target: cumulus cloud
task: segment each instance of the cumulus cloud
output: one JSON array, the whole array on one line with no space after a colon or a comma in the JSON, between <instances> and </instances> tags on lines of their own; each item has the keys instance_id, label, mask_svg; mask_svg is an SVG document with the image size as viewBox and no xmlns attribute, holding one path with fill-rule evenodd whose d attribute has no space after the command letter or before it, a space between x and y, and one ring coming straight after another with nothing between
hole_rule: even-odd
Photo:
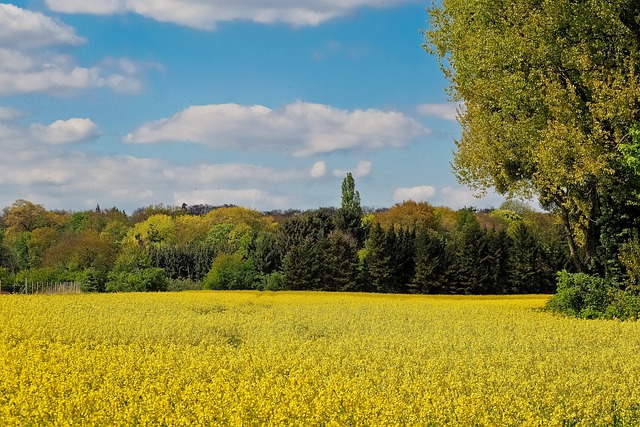
<instances>
[{"instance_id":1,"label":"cumulus cloud","mask_svg":"<svg viewBox=\"0 0 640 427\"><path fill-rule=\"evenodd\" d=\"M141 87L140 81L134 76L119 74L105 74L98 67L88 68L75 65L73 59L67 55L55 55L48 53L25 53L14 50L0 48L0 95L11 95L27 93L47 93L57 95L63 95L83 89L106 87L119 92L137 92Z\"/></svg>"},{"instance_id":2,"label":"cumulus cloud","mask_svg":"<svg viewBox=\"0 0 640 427\"><path fill-rule=\"evenodd\" d=\"M467 206L486 207L497 207L506 199L493 191L489 191L481 197L477 197L476 193L466 187L456 186L446 186L439 188L427 185L398 188L393 192L393 200L398 203L409 200L418 202L425 201L437 206L446 206L457 209Z\"/></svg>"},{"instance_id":3,"label":"cumulus cloud","mask_svg":"<svg viewBox=\"0 0 640 427\"><path fill-rule=\"evenodd\" d=\"M186 202L188 205L199 204L233 204L253 208L257 208L261 206L273 206L273 208L285 208L289 207L290 199L284 196L280 196L254 188L246 189L218 189L196 190L185 192L179 192L174 194L174 204L179 205Z\"/></svg>"},{"instance_id":4,"label":"cumulus cloud","mask_svg":"<svg viewBox=\"0 0 640 427\"><path fill-rule=\"evenodd\" d=\"M135 62L125 59L113 59L112 62L117 62L117 70L109 73L103 69L110 67L98 66L88 67L77 65L72 55L56 53L51 47L64 45L74 46L86 43L85 39L76 35L73 28L40 13L27 10L8 4L0 4L0 96L30 93L43 93L53 95L66 95L83 89L98 88L108 88L120 92L138 92L142 85L137 76L140 71Z\"/></svg>"},{"instance_id":5,"label":"cumulus cloud","mask_svg":"<svg viewBox=\"0 0 640 427\"><path fill-rule=\"evenodd\" d=\"M418 202L423 201L427 201L431 199L436 193L436 188L431 186L414 186L416 187L398 188L393 192L393 200L396 202L401 202L411 200Z\"/></svg>"},{"instance_id":6,"label":"cumulus cloud","mask_svg":"<svg viewBox=\"0 0 640 427\"><path fill-rule=\"evenodd\" d=\"M433 103L429 104L422 104L417 107L417 111L421 114L427 116L433 116L452 121L456 121L458 116L458 111L461 107L461 105L457 103L446 103L436 104Z\"/></svg>"},{"instance_id":7,"label":"cumulus cloud","mask_svg":"<svg viewBox=\"0 0 640 427\"><path fill-rule=\"evenodd\" d=\"M215 148L233 148L275 150L291 150L294 156L306 156L343 150L372 149L387 147L401 148L416 138L428 135L430 131L414 120L398 112L371 109L348 111L325 105L297 102L276 110L260 105L216 104L212 105L192 106L170 117L143 124L125 137L124 141L132 143L177 142L192 142Z\"/></svg>"},{"instance_id":8,"label":"cumulus cloud","mask_svg":"<svg viewBox=\"0 0 640 427\"><path fill-rule=\"evenodd\" d=\"M316 178L323 177L326 173L327 168L326 164L327 163L323 161L319 161L314 164L310 170L309 175L314 178Z\"/></svg>"},{"instance_id":9,"label":"cumulus cloud","mask_svg":"<svg viewBox=\"0 0 640 427\"><path fill-rule=\"evenodd\" d=\"M355 178L361 177L360 178L368 176L372 171L372 163L369 161L359 161L356 165L352 170L334 169L331 174L335 177L344 177L350 171Z\"/></svg>"},{"instance_id":10,"label":"cumulus cloud","mask_svg":"<svg viewBox=\"0 0 640 427\"><path fill-rule=\"evenodd\" d=\"M25 198L52 208L92 208L97 204L128 209L159 203L193 204L200 203L218 204L231 203L262 209L287 208L295 205L295 191L288 196L282 194L284 185L311 179L308 168L276 168L244 163L218 163L178 164L164 159L119 155L100 155L83 152L72 143L99 137L97 126L90 119L74 118L55 121L49 125L37 124L22 126L8 119L0 122L0 148L4 154L0 158L0 206L9 206L16 198Z\"/></svg>"},{"instance_id":11,"label":"cumulus cloud","mask_svg":"<svg viewBox=\"0 0 640 427\"><path fill-rule=\"evenodd\" d=\"M359 161L356 166L352 174L356 177L365 177L369 175L372 171L372 163L369 161Z\"/></svg>"},{"instance_id":12,"label":"cumulus cloud","mask_svg":"<svg viewBox=\"0 0 640 427\"><path fill-rule=\"evenodd\" d=\"M201 29L213 29L219 22L238 21L249 21L266 24L287 24L295 27L318 25L328 20L348 15L358 8L367 7L389 7L415 1L411 0L304 0L285 2L281 0L236 0L232 2L225 0L115 0L97 1L75 0L46 0L47 5L54 11L66 13L107 14L130 12L163 22L169 22Z\"/></svg>"},{"instance_id":13,"label":"cumulus cloud","mask_svg":"<svg viewBox=\"0 0 640 427\"><path fill-rule=\"evenodd\" d=\"M4 107L0 106L0 122L9 122L14 120L22 115L21 111L17 109L9 107Z\"/></svg>"},{"instance_id":14,"label":"cumulus cloud","mask_svg":"<svg viewBox=\"0 0 640 427\"><path fill-rule=\"evenodd\" d=\"M18 48L26 48L59 45L77 45L87 42L84 38L77 36L73 28L55 20L38 12L34 12L23 9L10 4L0 4L0 45L5 46L12 46Z\"/></svg>"},{"instance_id":15,"label":"cumulus cloud","mask_svg":"<svg viewBox=\"0 0 640 427\"><path fill-rule=\"evenodd\" d=\"M47 126L39 124L31 125L30 130L35 138L44 142L54 144L62 144L80 142L91 140L97 138L99 134L97 125L89 119L83 118L73 118L68 120L58 120Z\"/></svg>"}]
</instances>

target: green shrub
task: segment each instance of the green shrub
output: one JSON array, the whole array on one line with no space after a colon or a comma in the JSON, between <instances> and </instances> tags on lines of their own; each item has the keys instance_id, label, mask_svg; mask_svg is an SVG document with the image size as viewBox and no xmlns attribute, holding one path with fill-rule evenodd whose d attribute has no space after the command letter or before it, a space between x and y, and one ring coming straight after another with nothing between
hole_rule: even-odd
<instances>
[{"instance_id":1,"label":"green shrub","mask_svg":"<svg viewBox=\"0 0 640 427\"><path fill-rule=\"evenodd\" d=\"M284 289L284 275L281 273L276 271L269 274L260 275L258 279L258 289L265 291L278 291Z\"/></svg>"},{"instance_id":2,"label":"green shrub","mask_svg":"<svg viewBox=\"0 0 640 427\"><path fill-rule=\"evenodd\" d=\"M0 292L14 292L15 275L13 274L4 267L0 267Z\"/></svg>"},{"instance_id":3,"label":"green shrub","mask_svg":"<svg viewBox=\"0 0 640 427\"><path fill-rule=\"evenodd\" d=\"M203 289L229 290L254 289L256 278L256 273L253 264L250 260L246 259L240 254L231 254L221 253L213 261L211 269L205 278L203 284Z\"/></svg>"},{"instance_id":4,"label":"green shrub","mask_svg":"<svg viewBox=\"0 0 640 427\"><path fill-rule=\"evenodd\" d=\"M166 291L168 287L168 280L165 276L164 269L150 267L136 270L129 272L114 272L110 273L105 287L107 292L137 292L160 291Z\"/></svg>"},{"instance_id":5,"label":"green shrub","mask_svg":"<svg viewBox=\"0 0 640 427\"><path fill-rule=\"evenodd\" d=\"M569 273L565 271L558 272L557 287L557 293L549 301L546 306L547 310L573 316L585 318L594 318L601 317L609 303L610 295L613 289L603 278L583 273Z\"/></svg>"},{"instance_id":6,"label":"green shrub","mask_svg":"<svg viewBox=\"0 0 640 427\"><path fill-rule=\"evenodd\" d=\"M626 291L619 290L611 294L611 300L604 312L603 317L608 319L629 320L637 320L640 316L640 296Z\"/></svg>"},{"instance_id":7,"label":"green shrub","mask_svg":"<svg viewBox=\"0 0 640 427\"><path fill-rule=\"evenodd\" d=\"M182 277L177 279L169 280L168 284L167 291L172 292L177 292L189 290L198 290L202 289L202 283L188 278L183 279Z\"/></svg>"},{"instance_id":8,"label":"green shrub","mask_svg":"<svg viewBox=\"0 0 640 427\"><path fill-rule=\"evenodd\" d=\"M105 270L93 268L89 268L77 274L77 280L80 284L81 292L104 292L106 288L107 278L108 280L108 274Z\"/></svg>"},{"instance_id":9,"label":"green shrub","mask_svg":"<svg viewBox=\"0 0 640 427\"><path fill-rule=\"evenodd\" d=\"M77 279L78 273L57 267L47 267L43 268L32 268L23 270L16 274L15 279L16 286L23 286L26 281L26 283L41 284L48 284L68 282L75 282Z\"/></svg>"}]
</instances>

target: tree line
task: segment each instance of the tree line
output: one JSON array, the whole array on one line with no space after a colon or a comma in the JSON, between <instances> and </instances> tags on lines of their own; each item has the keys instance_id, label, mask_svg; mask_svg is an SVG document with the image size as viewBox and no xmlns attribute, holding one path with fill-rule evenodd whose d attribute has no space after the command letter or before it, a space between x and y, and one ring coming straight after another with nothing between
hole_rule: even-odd
<instances>
[{"instance_id":1,"label":"tree line","mask_svg":"<svg viewBox=\"0 0 640 427\"><path fill-rule=\"evenodd\" d=\"M29 283L77 282L85 292L154 291L193 289L235 289L298 290L446 294L548 293L555 291L555 272L570 267L561 221L554 215L533 211L522 203L506 202L500 209L480 211L469 208L457 210L409 201L397 204L389 209L363 210L351 173L346 175L342 188L342 205L338 208L261 212L237 206L151 206L139 209L129 215L115 208L74 212L46 210L43 206L21 199L4 209L0 223L0 281L3 291L20 292Z\"/></svg>"}]
</instances>

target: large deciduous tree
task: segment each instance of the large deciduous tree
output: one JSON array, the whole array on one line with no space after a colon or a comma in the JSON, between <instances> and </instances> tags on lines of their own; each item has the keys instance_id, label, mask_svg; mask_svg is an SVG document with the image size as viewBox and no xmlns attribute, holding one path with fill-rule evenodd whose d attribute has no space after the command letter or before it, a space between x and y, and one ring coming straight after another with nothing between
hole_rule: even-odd
<instances>
[{"instance_id":1,"label":"large deciduous tree","mask_svg":"<svg viewBox=\"0 0 640 427\"><path fill-rule=\"evenodd\" d=\"M493 187L503 194L537 196L543 204L557 211L563 219L572 259L578 270L588 269L596 256L602 235L602 213L615 204L629 203L615 194L630 183L621 147L629 141L631 127L640 120L640 3L636 0L520 0L516 1L444 0L429 9L430 27L424 32L427 50L438 55L444 72L450 82L450 97L462 105L459 115L462 133L457 145L453 166L460 181L480 191Z\"/></svg>"}]
</instances>

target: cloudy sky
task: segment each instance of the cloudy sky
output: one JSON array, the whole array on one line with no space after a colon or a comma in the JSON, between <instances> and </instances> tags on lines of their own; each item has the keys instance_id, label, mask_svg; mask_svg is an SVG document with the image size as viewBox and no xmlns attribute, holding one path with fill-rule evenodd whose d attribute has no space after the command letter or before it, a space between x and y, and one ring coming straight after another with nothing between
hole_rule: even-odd
<instances>
[{"instance_id":1,"label":"cloudy sky","mask_svg":"<svg viewBox=\"0 0 640 427\"><path fill-rule=\"evenodd\" d=\"M352 171L364 206L385 207L409 199L454 207L499 205L502 199L493 195L479 200L457 183L450 169L454 140L460 133L455 117L456 106L446 101L445 82L435 60L421 48L426 2L410 0L31 0L0 4L0 207L11 205L17 199L27 199L51 209L85 209L114 206L128 211L151 204L236 204L261 210L339 206L341 181L347 171Z\"/></svg>"}]
</instances>

